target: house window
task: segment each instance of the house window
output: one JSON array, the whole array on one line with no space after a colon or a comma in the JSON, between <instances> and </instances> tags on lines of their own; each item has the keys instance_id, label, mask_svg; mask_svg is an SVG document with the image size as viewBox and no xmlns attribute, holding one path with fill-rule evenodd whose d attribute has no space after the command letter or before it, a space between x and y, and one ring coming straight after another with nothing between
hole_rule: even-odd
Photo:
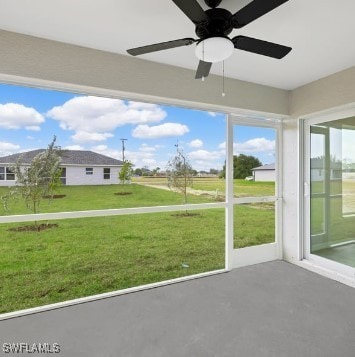
<instances>
[{"instance_id":1,"label":"house window","mask_svg":"<svg viewBox=\"0 0 355 357\"><path fill-rule=\"evenodd\" d=\"M106 181L106 179L110 179L110 168L104 168L103 171L103 177Z\"/></svg>"},{"instance_id":2,"label":"house window","mask_svg":"<svg viewBox=\"0 0 355 357\"><path fill-rule=\"evenodd\" d=\"M15 180L15 174L12 169L11 169L8 167L6 167L6 180L11 181Z\"/></svg>"},{"instance_id":3,"label":"house window","mask_svg":"<svg viewBox=\"0 0 355 357\"><path fill-rule=\"evenodd\" d=\"M63 185L66 185L66 168L62 168L61 173L60 180Z\"/></svg>"},{"instance_id":4,"label":"house window","mask_svg":"<svg viewBox=\"0 0 355 357\"><path fill-rule=\"evenodd\" d=\"M87 168L85 169L86 171L86 175L93 175L93 168Z\"/></svg>"},{"instance_id":5,"label":"house window","mask_svg":"<svg viewBox=\"0 0 355 357\"><path fill-rule=\"evenodd\" d=\"M0 167L0 180L2 181L6 180L11 181L15 180L15 174L11 168L7 167Z\"/></svg>"}]
</instances>

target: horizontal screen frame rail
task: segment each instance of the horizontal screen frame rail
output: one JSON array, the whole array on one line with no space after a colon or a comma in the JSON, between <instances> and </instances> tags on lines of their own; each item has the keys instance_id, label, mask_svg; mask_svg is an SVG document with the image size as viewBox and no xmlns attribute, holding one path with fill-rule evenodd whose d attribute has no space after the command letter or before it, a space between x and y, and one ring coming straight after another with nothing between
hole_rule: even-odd
<instances>
[{"instance_id":1,"label":"horizontal screen frame rail","mask_svg":"<svg viewBox=\"0 0 355 357\"><path fill-rule=\"evenodd\" d=\"M142 207L98 210L78 211L50 213L44 213L20 215L16 215L0 216L0 223L8 223L29 222L47 220L55 220L79 218L114 216L136 214L154 213L165 212L179 211L194 210L200 210L220 208L226 208L226 203L223 202L219 203L210 203L194 204L178 205L164 206Z\"/></svg>"},{"instance_id":2,"label":"horizontal screen frame rail","mask_svg":"<svg viewBox=\"0 0 355 357\"><path fill-rule=\"evenodd\" d=\"M248 197L234 198L233 201L234 204L241 204L256 203L271 202L275 202L279 201L279 198L275 196L261 196L257 197Z\"/></svg>"}]
</instances>

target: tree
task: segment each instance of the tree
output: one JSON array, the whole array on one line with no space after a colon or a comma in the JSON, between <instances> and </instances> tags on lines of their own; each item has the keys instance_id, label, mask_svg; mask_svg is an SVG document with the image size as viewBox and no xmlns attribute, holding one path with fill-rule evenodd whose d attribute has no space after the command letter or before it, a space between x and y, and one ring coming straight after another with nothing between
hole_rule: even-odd
<instances>
[{"instance_id":1,"label":"tree","mask_svg":"<svg viewBox=\"0 0 355 357\"><path fill-rule=\"evenodd\" d=\"M219 174L219 170L217 169L215 169L211 168L209 172L211 175L218 175Z\"/></svg>"},{"instance_id":2,"label":"tree","mask_svg":"<svg viewBox=\"0 0 355 357\"><path fill-rule=\"evenodd\" d=\"M187 204L187 188L191 186L193 181L193 170L189 162L187 157L185 156L181 150L177 150L177 154L168 162L167 169L168 187L175 189L180 192L184 195L184 203Z\"/></svg>"},{"instance_id":3,"label":"tree","mask_svg":"<svg viewBox=\"0 0 355 357\"><path fill-rule=\"evenodd\" d=\"M144 166L142 169L142 176L152 176L152 172L151 171L148 167L149 166Z\"/></svg>"},{"instance_id":4,"label":"tree","mask_svg":"<svg viewBox=\"0 0 355 357\"><path fill-rule=\"evenodd\" d=\"M143 172L141 168L137 168L134 170L134 174L138 176L142 176L143 174Z\"/></svg>"},{"instance_id":5,"label":"tree","mask_svg":"<svg viewBox=\"0 0 355 357\"><path fill-rule=\"evenodd\" d=\"M11 189L8 197L19 197L24 199L26 205L34 214L38 213L39 208L41 201L44 197L52 197L55 190L59 187L61 183L60 179L62 170L60 167L62 149L55 146L56 138L55 136L45 151L41 152L34 157L29 167L24 167L21 161L21 155L12 169L16 177L16 182L15 187Z\"/></svg>"},{"instance_id":6,"label":"tree","mask_svg":"<svg viewBox=\"0 0 355 357\"><path fill-rule=\"evenodd\" d=\"M160 170L160 167L156 167L156 168L152 170L152 174L153 176L157 176Z\"/></svg>"},{"instance_id":7,"label":"tree","mask_svg":"<svg viewBox=\"0 0 355 357\"><path fill-rule=\"evenodd\" d=\"M133 170L132 168L133 164L130 161L126 160L125 160L122 167L119 172L118 175L118 176L120 183L124 185L130 183L133 174Z\"/></svg>"},{"instance_id":8,"label":"tree","mask_svg":"<svg viewBox=\"0 0 355 357\"><path fill-rule=\"evenodd\" d=\"M262 166L262 164L259 160L259 159L253 156L249 155L239 154L241 155L237 155L233 156L233 178L236 179L243 179L248 176L252 175L252 169L257 167ZM220 175L221 178L225 178L225 164L222 171Z\"/></svg>"}]
</instances>

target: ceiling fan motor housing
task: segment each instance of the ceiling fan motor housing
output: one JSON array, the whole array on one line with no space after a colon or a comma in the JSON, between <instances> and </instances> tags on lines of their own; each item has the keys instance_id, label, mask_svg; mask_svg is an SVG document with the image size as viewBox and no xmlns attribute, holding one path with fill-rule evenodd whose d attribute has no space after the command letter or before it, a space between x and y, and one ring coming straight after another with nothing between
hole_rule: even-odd
<instances>
[{"instance_id":1,"label":"ceiling fan motor housing","mask_svg":"<svg viewBox=\"0 0 355 357\"><path fill-rule=\"evenodd\" d=\"M196 24L196 34L201 40L211 37L219 37L217 36L225 37L229 35L233 31L233 27L232 14L228 10L220 8L215 8L207 10L206 9L206 13L209 19Z\"/></svg>"},{"instance_id":2,"label":"ceiling fan motor housing","mask_svg":"<svg viewBox=\"0 0 355 357\"><path fill-rule=\"evenodd\" d=\"M219 6L222 1L223 0L204 0L208 7L209 6L210 8L214 8L218 6Z\"/></svg>"}]
</instances>

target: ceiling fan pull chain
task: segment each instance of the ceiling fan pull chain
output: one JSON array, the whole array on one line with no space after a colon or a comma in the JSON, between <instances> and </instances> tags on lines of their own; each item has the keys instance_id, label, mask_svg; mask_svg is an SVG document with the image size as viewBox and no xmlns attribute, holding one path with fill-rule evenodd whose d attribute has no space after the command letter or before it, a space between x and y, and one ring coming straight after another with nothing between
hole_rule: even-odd
<instances>
[{"instance_id":1,"label":"ceiling fan pull chain","mask_svg":"<svg viewBox=\"0 0 355 357\"><path fill-rule=\"evenodd\" d=\"M222 97L225 97L226 93L225 95L225 68L224 61L222 61Z\"/></svg>"},{"instance_id":2,"label":"ceiling fan pull chain","mask_svg":"<svg viewBox=\"0 0 355 357\"><path fill-rule=\"evenodd\" d=\"M203 59L202 58L203 62L205 58L205 44L203 40L202 47L202 57ZM205 79L205 78L203 75L201 79L203 82Z\"/></svg>"}]
</instances>

